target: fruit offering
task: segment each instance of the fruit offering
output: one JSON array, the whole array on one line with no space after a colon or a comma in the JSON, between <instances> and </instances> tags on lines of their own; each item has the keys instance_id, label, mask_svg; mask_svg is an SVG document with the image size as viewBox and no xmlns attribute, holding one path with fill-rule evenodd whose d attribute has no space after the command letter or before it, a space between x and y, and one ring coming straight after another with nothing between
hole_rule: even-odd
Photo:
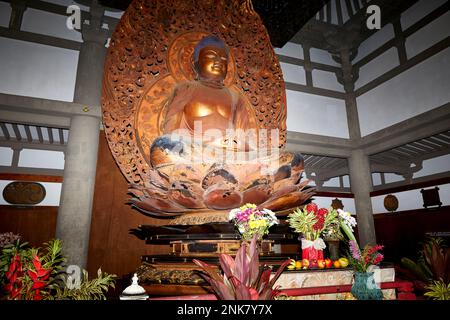
<instances>
[{"instance_id":1,"label":"fruit offering","mask_svg":"<svg viewBox=\"0 0 450 320\"><path fill-rule=\"evenodd\" d=\"M342 257L338 260L340 263L340 267L342 268L346 268L349 264L349 260L347 258L343 257Z\"/></svg>"},{"instance_id":2,"label":"fruit offering","mask_svg":"<svg viewBox=\"0 0 450 320\"><path fill-rule=\"evenodd\" d=\"M290 263L287 267L288 270L294 270L296 267L296 261L294 259L290 259Z\"/></svg>"},{"instance_id":3,"label":"fruit offering","mask_svg":"<svg viewBox=\"0 0 450 320\"><path fill-rule=\"evenodd\" d=\"M324 269L326 266L325 260L323 259L319 259L317 262L319 270L320 269Z\"/></svg>"},{"instance_id":4,"label":"fruit offering","mask_svg":"<svg viewBox=\"0 0 450 320\"><path fill-rule=\"evenodd\" d=\"M302 262L303 269L307 269L309 267L310 263L308 259L303 259Z\"/></svg>"}]
</instances>

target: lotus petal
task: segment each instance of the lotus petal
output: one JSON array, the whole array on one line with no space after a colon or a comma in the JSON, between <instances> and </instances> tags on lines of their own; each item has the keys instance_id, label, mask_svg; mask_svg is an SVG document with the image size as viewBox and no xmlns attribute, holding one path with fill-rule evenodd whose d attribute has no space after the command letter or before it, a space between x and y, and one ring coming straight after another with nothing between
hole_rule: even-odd
<instances>
[{"instance_id":1,"label":"lotus petal","mask_svg":"<svg viewBox=\"0 0 450 320\"><path fill-rule=\"evenodd\" d=\"M265 208L274 211L278 211L287 209L295 207L300 205L312 196L313 191L308 192L302 191L297 191L285 195L278 198L270 199L262 204L259 205L258 208Z\"/></svg>"},{"instance_id":2,"label":"lotus petal","mask_svg":"<svg viewBox=\"0 0 450 320\"><path fill-rule=\"evenodd\" d=\"M205 204L209 208L220 210L225 209L231 209L236 207L240 205L242 201L242 196L240 192L236 190L228 188L229 187L225 185L220 184L218 185L214 185L208 188L203 195L203 199Z\"/></svg>"},{"instance_id":3,"label":"lotus petal","mask_svg":"<svg viewBox=\"0 0 450 320\"><path fill-rule=\"evenodd\" d=\"M272 189L273 188L269 185L266 184L262 185L257 185L252 187L248 189L243 192L243 197L242 202L243 204L248 203L259 204L266 201L266 200L270 198Z\"/></svg>"}]
</instances>

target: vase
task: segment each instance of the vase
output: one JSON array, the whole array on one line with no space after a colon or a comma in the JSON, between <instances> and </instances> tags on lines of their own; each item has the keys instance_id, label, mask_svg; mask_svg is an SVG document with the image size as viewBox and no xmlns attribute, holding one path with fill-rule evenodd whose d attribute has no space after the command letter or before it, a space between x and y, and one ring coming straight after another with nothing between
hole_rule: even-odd
<instances>
[{"instance_id":1,"label":"vase","mask_svg":"<svg viewBox=\"0 0 450 320\"><path fill-rule=\"evenodd\" d=\"M310 268L314 268L318 266L318 260L323 259L324 257L323 253L323 249L326 247L322 239L318 238L313 241L305 239L302 239L302 260L308 259Z\"/></svg>"},{"instance_id":2,"label":"vase","mask_svg":"<svg viewBox=\"0 0 450 320\"><path fill-rule=\"evenodd\" d=\"M352 295L359 300L383 300L383 295L381 290L376 284L374 278L374 272L354 272L354 282L352 286L351 291Z\"/></svg>"},{"instance_id":3,"label":"vase","mask_svg":"<svg viewBox=\"0 0 450 320\"><path fill-rule=\"evenodd\" d=\"M330 257L330 259L334 261L339 259L340 254L339 250L340 244L340 240L326 240Z\"/></svg>"}]
</instances>

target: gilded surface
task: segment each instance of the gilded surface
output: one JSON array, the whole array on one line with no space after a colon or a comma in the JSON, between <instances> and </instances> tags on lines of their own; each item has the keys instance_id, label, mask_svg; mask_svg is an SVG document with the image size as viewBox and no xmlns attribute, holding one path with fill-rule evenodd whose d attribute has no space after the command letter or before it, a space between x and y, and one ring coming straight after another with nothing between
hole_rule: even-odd
<instances>
[{"instance_id":1,"label":"gilded surface","mask_svg":"<svg viewBox=\"0 0 450 320\"><path fill-rule=\"evenodd\" d=\"M136 272L142 284L167 284L202 285L206 283L197 270L179 269L174 268L166 269L160 266L150 264L144 262L137 270Z\"/></svg>"},{"instance_id":2,"label":"gilded surface","mask_svg":"<svg viewBox=\"0 0 450 320\"><path fill-rule=\"evenodd\" d=\"M127 180L131 183L143 185L149 171L149 148L155 138L161 135L162 112L165 104L175 85L193 78L190 60L195 43L206 34L212 34L224 39L230 50L230 62L225 82L226 86L244 96L259 128L280 129L280 147L284 146L286 141L286 101L284 84L280 67L271 45L266 31L258 15L254 12L250 1L242 0L213 0L179 1L174 0L156 1L135 0L125 12L112 37L106 58L102 98L103 120L109 145L115 159Z\"/></svg>"}]
</instances>

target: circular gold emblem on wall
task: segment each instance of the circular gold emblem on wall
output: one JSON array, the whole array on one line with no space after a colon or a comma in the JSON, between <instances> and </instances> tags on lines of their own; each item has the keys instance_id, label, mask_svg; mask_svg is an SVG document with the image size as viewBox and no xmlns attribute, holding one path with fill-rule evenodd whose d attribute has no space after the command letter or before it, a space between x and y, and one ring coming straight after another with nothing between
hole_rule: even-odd
<instances>
[{"instance_id":1,"label":"circular gold emblem on wall","mask_svg":"<svg viewBox=\"0 0 450 320\"><path fill-rule=\"evenodd\" d=\"M3 197L5 201L11 204L16 205L35 205L40 203L45 198L46 194L45 187L41 184L34 182L11 182L4 188L3 193Z\"/></svg>"}]
</instances>

